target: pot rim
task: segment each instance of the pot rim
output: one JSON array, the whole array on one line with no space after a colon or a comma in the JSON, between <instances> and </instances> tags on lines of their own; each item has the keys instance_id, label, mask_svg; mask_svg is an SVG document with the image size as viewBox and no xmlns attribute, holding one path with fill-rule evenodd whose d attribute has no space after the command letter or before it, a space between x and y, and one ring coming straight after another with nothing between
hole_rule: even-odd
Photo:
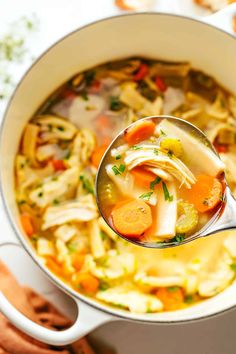
<instances>
[{"instance_id":1,"label":"pot rim","mask_svg":"<svg viewBox=\"0 0 236 354\"><path fill-rule=\"evenodd\" d=\"M108 305L104 305L98 301L92 299L77 292L71 287L57 277L45 266L41 263L34 250L26 238L20 231L16 224L10 209L4 196L4 189L2 183L0 183L0 195L2 199L5 213L13 231L20 243L34 262L35 262L50 280L64 292L75 300L80 300L86 304L115 318L120 319L137 322L166 325L168 324L189 323L198 321L213 317L219 316L236 308L236 303L222 310L218 310L211 314L195 316L195 318L167 320L169 319L159 320L154 320L155 313L151 315L141 314L133 314L125 310L120 310ZM203 21L199 18L193 18L189 16L179 14L155 12L150 11L146 12L138 12L113 15L93 21L75 29L60 38L42 52L24 73L15 88L9 99L3 114L0 129L0 153L2 149L3 132L9 109L16 94L19 88L25 79L44 56L56 47L60 43L81 30L94 26L101 22L104 22L118 18L138 16L167 16L175 18L180 18L198 23L201 25L213 28L214 30L222 32L226 35L236 40L234 35L212 24ZM0 175L2 173L0 167Z\"/></svg>"}]
</instances>

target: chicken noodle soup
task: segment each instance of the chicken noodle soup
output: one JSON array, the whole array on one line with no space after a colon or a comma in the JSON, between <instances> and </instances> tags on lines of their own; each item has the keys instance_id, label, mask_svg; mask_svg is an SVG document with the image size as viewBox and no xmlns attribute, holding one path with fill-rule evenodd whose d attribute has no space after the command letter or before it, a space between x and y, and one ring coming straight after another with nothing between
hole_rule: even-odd
<instances>
[{"instance_id":1,"label":"chicken noodle soup","mask_svg":"<svg viewBox=\"0 0 236 354\"><path fill-rule=\"evenodd\" d=\"M108 63L77 74L63 85L46 100L25 127L16 157L15 172L16 197L22 229L36 251L39 258L50 270L75 290L103 303L133 312L144 313L163 311L171 311L186 307L206 298L213 296L225 289L235 279L236 259L236 240L234 232L228 232L211 238L198 240L190 244L171 249L161 250L145 249L134 245L118 237L99 215L94 194L94 182L100 160L109 143L123 129L140 118L153 115L170 114L187 120L203 130L214 144L226 166L227 179L232 190L236 193L236 146L235 142L236 130L236 98L224 89L212 78L203 73L192 69L189 63L169 63L139 58L132 58ZM110 185L106 184L103 193L110 193L115 202L116 196ZM116 165L121 174L123 168L118 156L124 153L120 151L117 155ZM154 189L162 187L161 183L154 183ZM173 193L166 182L170 199ZM198 218L205 216L198 211Z\"/></svg>"},{"instance_id":2,"label":"chicken noodle soup","mask_svg":"<svg viewBox=\"0 0 236 354\"><path fill-rule=\"evenodd\" d=\"M223 185L224 170L225 166L209 145L208 140L190 124L170 117L160 118L153 118L138 120L123 131L115 141L108 151L101 165L102 177L98 180L97 191L99 204L103 215L114 231L128 239L138 240L145 244L157 242L182 240L203 228L217 213L222 205L224 196Z\"/></svg>"}]
</instances>

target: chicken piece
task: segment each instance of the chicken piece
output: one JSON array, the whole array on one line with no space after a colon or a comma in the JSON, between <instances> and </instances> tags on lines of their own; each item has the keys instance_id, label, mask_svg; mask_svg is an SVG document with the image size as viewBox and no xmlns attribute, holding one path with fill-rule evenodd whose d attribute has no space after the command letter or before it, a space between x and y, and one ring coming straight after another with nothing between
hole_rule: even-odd
<instances>
[{"instance_id":1,"label":"chicken piece","mask_svg":"<svg viewBox=\"0 0 236 354\"><path fill-rule=\"evenodd\" d=\"M168 136L172 136L180 140L184 150L185 159L188 161L188 164L191 168L191 164L194 165L197 161L201 161L201 173L215 177L224 171L225 167L224 163L219 159L211 149L202 144L195 138L185 131L167 120L163 120L158 126L159 133L164 132Z\"/></svg>"},{"instance_id":2,"label":"chicken piece","mask_svg":"<svg viewBox=\"0 0 236 354\"><path fill-rule=\"evenodd\" d=\"M78 223L91 221L97 217L97 209L91 205L87 206L81 202L75 201L68 201L58 206L52 207L48 207L46 211L43 216L43 221L42 230L45 230L51 227L64 224L70 222L78 222Z\"/></svg>"},{"instance_id":3,"label":"chicken piece","mask_svg":"<svg viewBox=\"0 0 236 354\"><path fill-rule=\"evenodd\" d=\"M43 208L51 204L54 200L58 200L58 198L63 197L76 188L78 181L79 175L79 171L77 167L72 168L68 169L59 175L56 180L52 179L44 183L40 186L33 189L29 195L30 200L35 203L38 207Z\"/></svg>"}]
</instances>

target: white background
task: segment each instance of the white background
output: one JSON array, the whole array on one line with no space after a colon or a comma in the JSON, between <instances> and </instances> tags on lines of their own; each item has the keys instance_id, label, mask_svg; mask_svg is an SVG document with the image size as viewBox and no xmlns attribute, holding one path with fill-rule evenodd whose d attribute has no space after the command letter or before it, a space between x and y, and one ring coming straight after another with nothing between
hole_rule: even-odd
<instances>
[{"instance_id":1,"label":"white background","mask_svg":"<svg viewBox=\"0 0 236 354\"><path fill-rule=\"evenodd\" d=\"M91 337L98 338L115 348L119 354L236 354L236 337L235 333L236 323L236 309L223 315L196 323L181 325L170 325L160 326L137 324L121 321L108 324L96 330ZM113 0L0 0L0 37L7 29L9 24L23 15L28 16L35 12L39 19L39 32L32 36L30 47L32 55L37 56L56 40L72 30L94 20L120 12L113 5ZM70 312L71 306L68 307L67 299L62 295L49 283L24 252L17 247L0 249L0 256L9 266L21 282L32 286L46 294L64 310ZM191 0L156 0L155 10L188 14L192 16L207 14L192 4ZM14 235L8 224L0 203L0 225L1 229L0 240L14 240ZM14 70L14 74L18 80L30 63L26 62ZM0 104L0 119L4 108L4 104Z\"/></svg>"}]
</instances>

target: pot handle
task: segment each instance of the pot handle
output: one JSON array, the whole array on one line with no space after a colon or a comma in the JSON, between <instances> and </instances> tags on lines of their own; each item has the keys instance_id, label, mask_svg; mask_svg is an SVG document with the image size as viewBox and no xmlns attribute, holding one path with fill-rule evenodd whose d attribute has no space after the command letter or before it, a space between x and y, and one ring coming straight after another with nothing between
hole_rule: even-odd
<instances>
[{"instance_id":1,"label":"pot handle","mask_svg":"<svg viewBox=\"0 0 236 354\"><path fill-rule=\"evenodd\" d=\"M109 315L90 306L81 301L73 298L76 304L78 310L77 313L77 317L73 325L68 329L60 331L55 331L44 327L32 321L20 312L12 305L0 290L0 312L16 327L24 333L40 341L50 345L60 346L72 343L90 332L97 327L105 323L114 320L113 316ZM11 245L19 245L18 243L10 242L0 243L0 247Z\"/></svg>"},{"instance_id":2,"label":"pot handle","mask_svg":"<svg viewBox=\"0 0 236 354\"><path fill-rule=\"evenodd\" d=\"M227 6L223 9L211 15L204 17L201 18L201 21L211 24L231 34L235 34L234 30L233 29L233 17L236 16L236 3L234 3Z\"/></svg>"}]
</instances>

